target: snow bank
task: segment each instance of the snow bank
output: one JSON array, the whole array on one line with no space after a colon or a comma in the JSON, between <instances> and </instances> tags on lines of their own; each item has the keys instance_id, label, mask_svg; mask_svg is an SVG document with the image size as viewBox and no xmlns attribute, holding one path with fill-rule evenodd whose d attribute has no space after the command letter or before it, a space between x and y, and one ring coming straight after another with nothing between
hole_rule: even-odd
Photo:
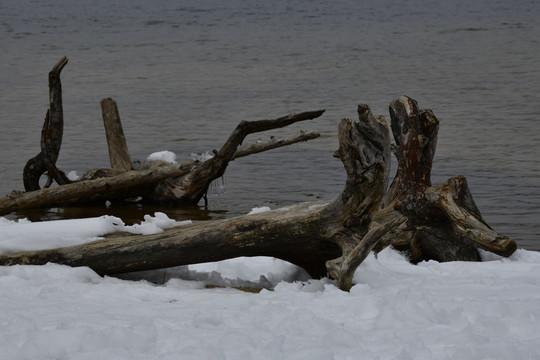
<instances>
[{"instance_id":1,"label":"snow bank","mask_svg":"<svg viewBox=\"0 0 540 360\"><path fill-rule=\"evenodd\" d=\"M73 268L57 265L0 267L0 349L4 359L316 359L540 359L540 253L519 249L509 260L483 253L484 263L457 262L441 263L433 261L412 265L398 252L387 248L376 259L372 254L359 266L354 279L356 284L349 293L341 292L329 279L294 281L302 278L293 265L272 258L239 258L221 262L169 269L159 285L144 281L131 281L99 276L87 268ZM244 281L252 285L273 285L273 291L263 290L256 295L229 288L205 288L212 280L226 284ZM121 227L116 220L98 218L96 227ZM29 225L24 221L15 224L1 220L0 237L4 237L6 228ZM148 221L155 224L160 222L157 216Z\"/></svg>"}]
</instances>

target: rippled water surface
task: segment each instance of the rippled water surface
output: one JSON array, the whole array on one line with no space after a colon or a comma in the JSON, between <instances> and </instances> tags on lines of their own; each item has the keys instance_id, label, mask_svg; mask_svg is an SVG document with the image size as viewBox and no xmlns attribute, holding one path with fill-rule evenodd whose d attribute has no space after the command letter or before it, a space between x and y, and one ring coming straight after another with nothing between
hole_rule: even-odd
<instances>
[{"instance_id":1,"label":"rippled water surface","mask_svg":"<svg viewBox=\"0 0 540 360\"><path fill-rule=\"evenodd\" d=\"M204 152L220 146L240 120L272 118L290 113L325 108L326 112L321 118L258 136L296 134L300 129L321 131L321 139L233 161L224 177L225 193L217 187L207 209L159 209L176 218L207 219L245 214L255 206L281 207L295 202L334 198L342 188L345 175L340 163L331 154L337 148L336 129L341 117L354 117L357 103L369 103L375 113L387 115L387 104L404 93L416 99L422 107L433 109L441 123L433 174L434 184L454 175L466 175L474 198L487 221L497 231L516 239L521 247L540 250L540 2L523 0L375 1L151 1L55 1L3 0L0 4L0 144L0 196L22 187L22 169L27 160L39 152L40 130L48 103L47 72L64 54L70 60L62 75L64 93L65 131L58 167L66 171L109 166L99 101L107 96L117 100L131 155L138 160L159 149L174 151L180 160L188 159L191 152ZM103 213L104 208L33 210L12 215L38 219L91 216ZM156 209L149 207L115 208L114 204L107 212L134 220Z\"/></svg>"}]
</instances>

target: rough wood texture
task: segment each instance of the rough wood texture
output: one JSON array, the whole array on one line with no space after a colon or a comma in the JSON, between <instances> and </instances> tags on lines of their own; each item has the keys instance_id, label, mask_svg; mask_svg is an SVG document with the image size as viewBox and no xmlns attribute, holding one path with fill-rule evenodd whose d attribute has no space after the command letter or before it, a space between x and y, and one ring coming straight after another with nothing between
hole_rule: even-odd
<instances>
[{"instance_id":1,"label":"rough wood texture","mask_svg":"<svg viewBox=\"0 0 540 360\"><path fill-rule=\"evenodd\" d=\"M270 139L257 141L256 143L246 145L238 147L236 151L233 156L232 160L254 154L277 148L289 145L314 139L320 137L320 134L317 132L305 132L301 131L300 133L292 137L280 139L278 139L272 136Z\"/></svg>"},{"instance_id":2,"label":"rough wood texture","mask_svg":"<svg viewBox=\"0 0 540 360\"><path fill-rule=\"evenodd\" d=\"M386 220L403 216L407 217L407 223L392 243L398 248L409 250L412 263L432 259L440 261L451 261L456 260L479 261L478 247L505 256L511 255L517 247L515 241L496 233L490 229L482 218L463 177L452 178L440 186L432 187L430 178L433 159L435 152L439 122L431 110L420 109L416 101L405 95L390 103L390 109L392 129L397 147L398 171L385 200L386 207L376 218L376 222L380 218ZM389 244L380 243L377 250Z\"/></svg>"},{"instance_id":3,"label":"rough wood texture","mask_svg":"<svg viewBox=\"0 0 540 360\"><path fill-rule=\"evenodd\" d=\"M111 166L112 169L118 169L127 171L129 170L133 170L133 167L127 145L116 102L112 98L101 99L100 103L101 107L108 147Z\"/></svg>"},{"instance_id":4,"label":"rough wood texture","mask_svg":"<svg viewBox=\"0 0 540 360\"><path fill-rule=\"evenodd\" d=\"M339 249L312 239L311 235L317 235L317 213L310 210L310 205L317 209L317 205L304 204L288 211L275 210L271 212L230 219L197 223L167 230L161 234L113 238L83 245L51 250L5 255L0 257L0 265L11 265L20 263L33 264L41 264L53 262L75 266L88 266L101 274L110 274L166 267L208 261L216 261L239 256L249 256L266 255L284 259L300 265L310 272L314 277L326 274L322 260L322 267L311 264L321 264L321 260L329 259L340 254Z\"/></svg>"},{"instance_id":5,"label":"rough wood texture","mask_svg":"<svg viewBox=\"0 0 540 360\"><path fill-rule=\"evenodd\" d=\"M427 190L427 196L436 206L442 210L451 224L456 237L472 242L476 247L507 257L511 255L517 248L517 244L512 240L505 236L498 234L486 224L473 200L464 177L459 176L451 178L441 186L433 187Z\"/></svg>"},{"instance_id":6,"label":"rough wood texture","mask_svg":"<svg viewBox=\"0 0 540 360\"><path fill-rule=\"evenodd\" d=\"M48 76L49 90L49 108L47 111L41 134L41 149L40 153L28 161L23 172L23 182L26 191L32 191L40 189L39 181L41 176L48 171L48 179L45 187L49 187L54 179L57 183L62 185L70 182L66 175L60 170L56 168L56 164L61 146L63 133L63 115L62 92L60 77L61 72L68 62L68 58L64 57L54 65Z\"/></svg>"},{"instance_id":7,"label":"rough wood texture","mask_svg":"<svg viewBox=\"0 0 540 360\"><path fill-rule=\"evenodd\" d=\"M107 195L126 188L142 186L172 176L180 176L189 172L193 162L185 162L187 163L173 164L163 167L157 167L150 170L121 172L123 173L111 177L80 181L65 185L36 191L11 195L0 199L0 215L7 214L14 211L53 205L56 204L82 203L94 201L96 197L100 198L103 194Z\"/></svg>"}]
</instances>

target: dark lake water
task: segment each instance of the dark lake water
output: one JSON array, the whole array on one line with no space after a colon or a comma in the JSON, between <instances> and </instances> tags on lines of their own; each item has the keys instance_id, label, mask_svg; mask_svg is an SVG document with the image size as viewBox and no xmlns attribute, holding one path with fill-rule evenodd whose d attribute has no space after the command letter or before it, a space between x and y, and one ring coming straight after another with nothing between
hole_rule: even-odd
<instances>
[{"instance_id":1,"label":"dark lake water","mask_svg":"<svg viewBox=\"0 0 540 360\"><path fill-rule=\"evenodd\" d=\"M156 210L165 211L170 217L200 219L227 217L248 213L255 206L281 207L297 202L334 198L341 190L345 176L340 162L331 156L337 147L336 130L340 118L355 116L357 103L370 104L374 113L388 115L388 102L404 94L415 98L422 107L432 109L441 122L437 153L432 173L435 185L454 175L466 175L472 193L485 219L496 231L516 239L520 247L540 250L540 2L535 0L361 1L214 1L66 1L1 0L0 5L0 196L22 187L22 170L27 160L38 153L41 126L48 105L47 72L64 54L70 61L62 73L65 117L64 141L57 165L64 170L81 172L88 168L109 166L99 101L106 96L117 100L130 151L134 159L144 159L150 153L162 150L174 151L180 160L189 159L192 152L204 152L220 146L240 120L272 118L296 112L327 109L321 118L250 138L291 135L303 130L321 132L321 139L233 161L224 178L224 192L217 186L208 208L180 209L147 207L62 209L39 210L13 214L9 217L28 217L32 220L92 216L107 213L132 221Z\"/></svg>"}]
</instances>

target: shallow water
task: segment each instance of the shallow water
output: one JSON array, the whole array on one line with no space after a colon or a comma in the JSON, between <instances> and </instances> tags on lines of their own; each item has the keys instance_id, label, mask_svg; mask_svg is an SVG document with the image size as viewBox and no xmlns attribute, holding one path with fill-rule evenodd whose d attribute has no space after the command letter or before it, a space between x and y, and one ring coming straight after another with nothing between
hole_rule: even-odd
<instances>
[{"instance_id":1,"label":"shallow water","mask_svg":"<svg viewBox=\"0 0 540 360\"><path fill-rule=\"evenodd\" d=\"M369 103L375 113L388 114L387 104L404 93L416 99L423 108L432 108L441 123L432 181L437 184L454 175L466 175L472 193L485 219L496 231L516 239L521 247L540 250L540 44L540 4L536 1L387 1L248 1L97 1L93 2L6 0L0 3L0 112L2 152L0 156L0 195L22 188L22 169L27 160L39 152L40 131L47 104L47 72L65 54L70 60L62 75L64 93L65 131L58 166L67 171L109 166L99 101L106 96L117 100L130 151L134 159L142 159L152 152L168 149L177 153L179 162L189 158L191 152L203 152L220 147L239 120L273 118L290 113L324 108L328 110L321 118L258 136L296 134L300 129L321 131L321 139L233 161L225 176L225 192L210 197L209 208L176 209L133 206L127 209L111 206L106 212L134 220L154 210L164 210L170 217L200 219L227 217L246 213L255 206L281 207L296 202L333 198L341 190L345 175L340 163L331 156L337 147L336 130L340 118L355 116L357 103ZM101 208L35 210L11 215L42 219L92 216L106 211Z\"/></svg>"}]
</instances>

